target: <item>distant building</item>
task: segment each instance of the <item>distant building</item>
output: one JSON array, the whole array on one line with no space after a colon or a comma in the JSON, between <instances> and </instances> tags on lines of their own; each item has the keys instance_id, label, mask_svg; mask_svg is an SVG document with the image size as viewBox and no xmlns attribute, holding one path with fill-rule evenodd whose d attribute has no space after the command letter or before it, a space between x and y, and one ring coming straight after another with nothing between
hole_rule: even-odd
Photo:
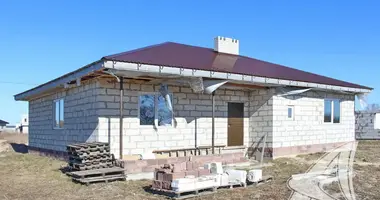
<instances>
[{"instance_id":1,"label":"distant building","mask_svg":"<svg viewBox=\"0 0 380 200\"><path fill-rule=\"evenodd\" d=\"M1 120L0 121L0 132L5 128L7 124L10 124L8 122Z\"/></svg>"},{"instance_id":2,"label":"distant building","mask_svg":"<svg viewBox=\"0 0 380 200\"><path fill-rule=\"evenodd\" d=\"M22 133L26 133L27 135L29 128L29 119L27 114L23 114L25 115L22 115L21 119L20 124L18 127L18 132Z\"/></svg>"},{"instance_id":3,"label":"distant building","mask_svg":"<svg viewBox=\"0 0 380 200\"><path fill-rule=\"evenodd\" d=\"M355 114L356 121L355 126L356 139L360 140L360 139L364 140L373 139L379 140L380 138L380 113L379 109L374 111L356 111Z\"/></svg>"}]
</instances>

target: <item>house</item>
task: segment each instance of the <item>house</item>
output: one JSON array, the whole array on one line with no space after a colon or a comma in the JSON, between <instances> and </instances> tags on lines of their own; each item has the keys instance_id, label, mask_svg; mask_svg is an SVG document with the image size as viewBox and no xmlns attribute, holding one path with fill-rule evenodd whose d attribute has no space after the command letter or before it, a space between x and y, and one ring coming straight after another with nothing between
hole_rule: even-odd
<instances>
[{"instance_id":1,"label":"house","mask_svg":"<svg viewBox=\"0 0 380 200\"><path fill-rule=\"evenodd\" d=\"M29 123L28 115L27 114L23 114L21 117L20 123L17 127L17 131L20 133L22 133L27 134L28 133Z\"/></svg>"},{"instance_id":2,"label":"house","mask_svg":"<svg viewBox=\"0 0 380 200\"><path fill-rule=\"evenodd\" d=\"M170 156L179 156L193 153L193 149L206 154L222 154L232 152L244 152L244 155L257 156L257 152L265 151L265 156L274 158L303 153L308 153L327 150L347 142L355 140L355 126L354 103L355 95L371 92L372 88L327 77L239 55L239 41L231 38L215 37L213 49L169 42L146 47L108 56L34 88L16 95L15 101L29 101L29 145L31 151L57 155L63 155L67 144L94 141L110 142L112 152L118 158L130 155L145 155L153 153L163 154L169 152Z\"/></svg>"},{"instance_id":3,"label":"house","mask_svg":"<svg viewBox=\"0 0 380 200\"><path fill-rule=\"evenodd\" d=\"M380 111L378 110L367 110L363 111L355 111L355 125L356 139L359 140L380 139Z\"/></svg>"},{"instance_id":4,"label":"house","mask_svg":"<svg viewBox=\"0 0 380 200\"><path fill-rule=\"evenodd\" d=\"M0 131L1 131L5 128L7 124L10 124L8 122L1 120L0 121Z\"/></svg>"}]
</instances>

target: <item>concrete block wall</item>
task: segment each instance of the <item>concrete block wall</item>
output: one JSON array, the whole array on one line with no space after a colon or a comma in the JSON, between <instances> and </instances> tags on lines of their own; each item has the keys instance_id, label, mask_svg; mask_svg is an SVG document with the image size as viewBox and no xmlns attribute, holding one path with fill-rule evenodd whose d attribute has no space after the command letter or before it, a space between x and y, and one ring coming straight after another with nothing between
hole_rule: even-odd
<instances>
[{"instance_id":1,"label":"concrete block wall","mask_svg":"<svg viewBox=\"0 0 380 200\"><path fill-rule=\"evenodd\" d=\"M140 126L138 114L138 98L141 94L153 92L158 92L159 87L145 84L126 83L124 86L124 116L123 154L138 154L151 152L155 150L163 150L185 148L192 148L196 146L211 146L211 95L193 93L191 89L187 87L169 86L169 90L173 95L173 109L176 122L176 126L166 127ZM97 113L99 117L99 141L107 142L110 141L111 145L111 150L115 155L119 156L119 102L119 86L115 83L103 80L100 84L98 100L98 104L103 108L98 109ZM215 144L227 145L228 113L228 102L240 102L244 103L244 145L248 146L250 141L250 126L249 91L220 89L216 91L215 98L216 111L215 114ZM197 143L195 140L195 131L197 134Z\"/></svg>"},{"instance_id":2,"label":"concrete block wall","mask_svg":"<svg viewBox=\"0 0 380 200\"><path fill-rule=\"evenodd\" d=\"M34 149L60 151L58 152L66 151L66 145L76 143L97 140L97 130L98 118L96 114L97 105L96 100L97 95L96 90L99 84L95 81L89 81L87 82L83 82L81 86L62 90L55 93L34 99L29 102L29 146ZM64 128L58 129L53 128L54 120L54 100L60 98L64 98Z\"/></svg>"},{"instance_id":3,"label":"concrete block wall","mask_svg":"<svg viewBox=\"0 0 380 200\"><path fill-rule=\"evenodd\" d=\"M273 131L272 127L273 121L273 109L272 100L274 92L274 89L263 89L259 90L251 91L249 104L250 116L250 146L259 147L263 147L263 140L265 135L267 135L266 147L272 147L272 142L273 140L272 135Z\"/></svg>"},{"instance_id":4,"label":"concrete block wall","mask_svg":"<svg viewBox=\"0 0 380 200\"><path fill-rule=\"evenodd\" d=\"M273 96L273 147L274 157L305 152L311 153L310 152L313 145L317 148L312 151L319 151L318 148L323 148L320 150L323 150L330 147L324 144L334 144L351 141L355 141L355 136L354 95L347 95L312 91L303 94L283 97L279 96ZM341 99L341 108L340 123L324 123L324 98L337 99ZM287 110L288 106L294 106L294 120L287 118Z\"/></svg>"},{"instance_id":5,"label":"concrete block wall","mask_svg":"<svg viewBox=\"0 0 380 200\"><path fill-rule=\"evenodd\" d=\"M380 139L380 129L375 129L374 125L376 113L380 112L378 111L358 111L356 112L355 113L355 131L356 139Z\"/></svg>"}]
</instances>

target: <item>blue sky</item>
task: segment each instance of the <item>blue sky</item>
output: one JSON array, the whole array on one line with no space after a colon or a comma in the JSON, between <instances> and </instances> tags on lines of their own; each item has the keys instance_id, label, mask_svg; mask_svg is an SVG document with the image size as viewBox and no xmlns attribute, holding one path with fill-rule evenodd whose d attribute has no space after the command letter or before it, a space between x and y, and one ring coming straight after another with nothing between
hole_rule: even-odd
<instances>
[{"instance_id":1,"label":"blue sky","mask_svg":"<svg viewBox=\"0 0 380 200\"><path fill-rule=\"evenodd\" d=\"M27 113L28 104L24 102L14 102L13 95L50 80L99 59L103 56L152 44L171 41L207 47L213 47L213 38L218 35L232 37L240 40L240 54L252 57L376 88L380 87L378 79L380 59L380 14L379 10L380 2L372 1L295 1L186 1L182 2L174 1L53 1L30 1L6 0L0 2L0 58L1 62L0 95L0 119L15 123L19 121L21 113ZM379 103L380 93L376 89L369 97L369 103Z\"/></svg>"}]
</instances>

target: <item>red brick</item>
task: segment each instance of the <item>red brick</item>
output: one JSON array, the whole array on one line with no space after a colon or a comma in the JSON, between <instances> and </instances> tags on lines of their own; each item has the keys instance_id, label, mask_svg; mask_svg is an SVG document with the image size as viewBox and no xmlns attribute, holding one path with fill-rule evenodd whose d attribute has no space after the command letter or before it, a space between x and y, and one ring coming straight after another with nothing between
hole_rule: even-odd
<instances>
[{"instance_id":1,"label":"red brick","mask_svg":"<svg viewBox=\"0 0 380 200\"><path fill-rule=\"evenodd\" d=\"M209 169L199 169L198 172L198 177L203 176L210 175L211 174Z\"/></svg>"},{"instance_id":2,"label":"red brick","mask_svg":"<svg viewBox=\"0 0 380 200\"><path fill-rule=\"evenodd\" d=\"M187 171L185 172L185 176L192 176L190 175L197 177L198 177L198 170L190 170L192 171Z\"/></svg>"},{"instance_id":3,"label":"red brick","mask_svg":"<svg viewBox=\"0 0 380 200\"><path fill-rule=\"evenodd\" d=\"M162 158L164 159L157 159L157 164L160 165L164 165L169 164L169 163L168 159Z\"/></svg>"},{"instance_id":4,"label":"red brick","mask_svg":"<svg viewBox=\"0 0 380 200\"><path fill-rule=\"evenodd\" d=\"M140 167L144 167L148 166L148 164L146 160L135 160L131 161L125 161L125 167L129 166L130 165Z\"/></svg>"},{"instance_id":5,"label":"red brick","mask_svg":"<svg viewBox=\"0 0 380 200\"><path fill-rule=\"evenodd\" d=\"M173 172L181 172L186 170L186 162L180 162L178 163L174 163L173 166Z\"/></svg>"},{"instance_id":6,"label":"red brick","mask_svg":"<svg viewBox=\"0 0 380 200\"><path fill-rule=\"evenodd\" d=\"M158 165L158 160L156 159L146 159L145 161L147 162L147 166L156 165Z\"/></svg>"},{"instance_id":7,"label":"red brick","mask_svg":"<svg viewBox=\"0 0 380 200\"><path fill-rule=\"evenodd\" d=\"M162 189L169 190L173 189L171 187L171 181L162 181Z\"/></svg>"},{"instance_id":8,"label":"red brick","mask_svg":"<svg viewBox=\"0 0 380 200\"><path fill-rule=\"evenodd\" d=\"M186 169L187 171L192 170L193 170L193 162L189 161L187 161L186 164Z\"/></svg>"},{"instance_id":9,"label":"red brick","mask_svg":"<svg viewBox=\"0 0 380 200\"><path fill-rule=\"evenodd\" d=\"M155 180L163 181L164 179L165 173L164 173L160 171L160 172L157 173L157 179Z\"/></svg>"},{"instance_id":10,"label":"red brick","mask_svg":"<svg viewBox=\"0 0 380 200\"><path fill-rule=\"evenodd\" d=\"M177 163L178 162L178 158L176 157L171 157L166 159L169 165L170 164Z\"/></svg>"},{"instance_id":11,"label":"red brick","mask_svg":"<svg viewBox=\"0 0 380 200\"><path fill-rule=\"evenodd\" d=\"M154 180L152 184L152 187L158 189L162 189L162 184L163 186L162 181Z\"/></svg>"},{"instance_id":12,"label":"red brick","mask_svg":"<svg viewBox=\"0 0 380 200\"><path fill-rule=\"evenodd\" d=\"M147 166L142 168L142 172L154 172L154 170L159 166L157 165L153 165L151 166Z\"/></svg>"},{"instance_id":13,"label":"red brick","mask_svg":"<svg viewBox=\"0 0 380 200\"><path fill-rule=\"evenodd\" d=\"M125 168L125 172L128 174L129 172L129 174L140 173L142 172L142 168L136 167L132 168Z\"/></svg>"},{"instance_id":14,"label":"red brick","mask_svg":"<svg viewBox=\"0 0 380 200\"><path fill-rule=\"evenodd\" d=\"M178 172L176 173L168 173L164 174L164 176L163 180L167 181L171 181L177 179L186 177L185 176L185 172Z\"/></svg>"}]
</instances>

